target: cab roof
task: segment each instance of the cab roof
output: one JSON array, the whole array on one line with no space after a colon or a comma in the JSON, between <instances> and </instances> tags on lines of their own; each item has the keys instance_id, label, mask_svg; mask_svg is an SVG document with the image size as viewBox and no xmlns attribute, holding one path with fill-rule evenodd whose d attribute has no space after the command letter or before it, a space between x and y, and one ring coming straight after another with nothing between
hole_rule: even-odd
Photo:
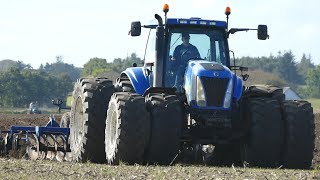
<instances>
[{"instance_id":1,"label":"cab roof","mask_svg":"<svg viewBox=\"0 0 320 180\"><path fill-rule=\"evenodd\" d=\"M218 27L227 28L227 23L224 21L206 20L199 18L192 18L188 19L178 18L168 18L167 21L167 25L195 25L210 26L208 27L213 26Z\"/></svg>"}]
</instances>

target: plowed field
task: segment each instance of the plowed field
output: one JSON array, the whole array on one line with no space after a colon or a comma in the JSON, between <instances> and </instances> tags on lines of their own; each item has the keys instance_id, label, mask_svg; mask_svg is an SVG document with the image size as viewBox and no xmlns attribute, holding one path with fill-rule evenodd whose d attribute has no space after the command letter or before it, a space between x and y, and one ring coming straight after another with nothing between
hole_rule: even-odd
<instances>
[{"instance_id":1,"label":"plowed field","mask_svg":"<svg viewBox=\"0 0 320 180\"><path fill-rule=\"evenodd\" d=\"M24 115L18 114L0 114L0 126L1 130L9 129L11 125L33 126L44 126L49 120L49 115L47 114L22 114ZM315 115L316 133L316 147L314 151L314 165L319 166L320 166L320 113L319 113ZM59 122L61 118L62 114L58 114L54 115L55 119Z\"/></svg>"},{"instance_id":2,"label":"plowed field","mask_svg":"<svg viewBox=\"0 0 320 180\"><path fill-rule=\"evenodd\" d=\"M53 161L43 160L33 161L21 159L5 158L0 158L0 179L37 179L41 178L50 179L113 179L193 179L320 179L320 174L319 170L320 166L320 114L316 114L315 118L316 126L316 147L314 153L314 163L315 170L293 170L271 169L261 169L234 167L223 168L219 167L195 166L183 166L179 165L166 167L158 166L129 166L125 165L115 166L111 166L103 164L81 163L63 162L61 163ZM28 126L45 125L49 119L49 115L14 115L0 114L0 125L1 129L8 129L12 125L21 125ZM54 117L59 121L62 115L57 115Z\"/></svg>"},{"instance_id":3,"label":"plowed field","mask_svg":"<svg viewBox=\"0 0 320 180\"><path fill-rule=\"evenodd\" d=\"M47 114L0 114L0 126L1 130L5 130L9 129L11 125L32 126L45 126L46 124L49 120L49 115ZM62 115L58 114L53 116L55 117L55 119L59 122L61 118Z\"/></svg>"}]
</instances>

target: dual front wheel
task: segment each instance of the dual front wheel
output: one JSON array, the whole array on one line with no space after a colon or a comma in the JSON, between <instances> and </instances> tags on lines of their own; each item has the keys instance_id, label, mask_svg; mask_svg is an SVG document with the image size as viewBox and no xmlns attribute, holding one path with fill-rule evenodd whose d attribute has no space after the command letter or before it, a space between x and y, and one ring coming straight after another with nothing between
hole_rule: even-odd
<instances>
[{"instance_id":1,"label":"dual front wheel","mask_svg":"<svg viewBox=\"0 0 320 180\"><path fill-rule=\"evenodd\" d=\"M150 94L145 98L137 94L128 92L117 92L111 97L107 114L105 133L105 147L106 157L109 164L117 164L121 161L131 164L136 163L148 163L169 164L179 152L182 118L180 103L174 95L159 94Z\"/></svg>"},{"instance_id":2,"label":"dual front wheel","mask_svg":"<svg viewBox=\"0 0 320 180\"><path fill-rule=\"evenodd\" d=\"M117 164L121 161L128 163L133 163L137 162L167 164L172 161L179 151L182 119L182 106L175 95L169 95L160 93L150 94L146 98L132 92L115 92L114 86L110 80L103 78L84 78L77 81L74 88L72 106L70 114L70 146L73 160L83 162L89 161L101 163L106 161L110 164Z\"/></svg>"}]
</instances>

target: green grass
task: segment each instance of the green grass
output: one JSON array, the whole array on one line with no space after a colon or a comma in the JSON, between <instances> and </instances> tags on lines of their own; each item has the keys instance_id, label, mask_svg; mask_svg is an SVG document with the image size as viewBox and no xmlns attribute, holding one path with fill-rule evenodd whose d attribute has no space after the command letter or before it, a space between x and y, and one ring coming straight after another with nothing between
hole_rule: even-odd
<instances>
[{"instance_id":1,"label":"green grass","mask_svg":"<svg viewBox=\"0 0 320 180\"><path fill-rule=\"evenodd\" d=\"M71 107L71 102L73 97L72 96L68 96L67 98L66 105L67 107Z\"/></svg>"},{"instance_id":2,"label":"green grass","mask_svg":"<svg viewBox=\"0 0 320 180\"><path fill-rule=\"evenodd\" d=\"M314 112L320 112L320 99L315 98L311 98L309 99L305 99L309 102L310 102L314 110Z\"/></svg>"}]
</instances>

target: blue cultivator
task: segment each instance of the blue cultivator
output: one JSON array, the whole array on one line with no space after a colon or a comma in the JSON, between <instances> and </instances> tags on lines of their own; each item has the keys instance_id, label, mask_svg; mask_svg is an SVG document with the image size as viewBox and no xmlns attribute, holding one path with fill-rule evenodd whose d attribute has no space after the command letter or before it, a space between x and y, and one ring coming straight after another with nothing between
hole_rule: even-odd
<instances>
[{"instance_id":1,"label":"blue cultivator","mask_svg":"<svg viewBox=\"0 0 320 180\"><path fill-rule=\"evenodd\" d=\"M59 161L70 160L70 148L68 140L70 133L70 128L61 128L53 116L49 116L49 121L46 126L11 126L10 130L0 130L1 135L0 140L0 151L2 155L8 155L21 158L21 157L25 157L31 159L31 160L42 159L58 160Z\"/></svg>"}]
</instances>

